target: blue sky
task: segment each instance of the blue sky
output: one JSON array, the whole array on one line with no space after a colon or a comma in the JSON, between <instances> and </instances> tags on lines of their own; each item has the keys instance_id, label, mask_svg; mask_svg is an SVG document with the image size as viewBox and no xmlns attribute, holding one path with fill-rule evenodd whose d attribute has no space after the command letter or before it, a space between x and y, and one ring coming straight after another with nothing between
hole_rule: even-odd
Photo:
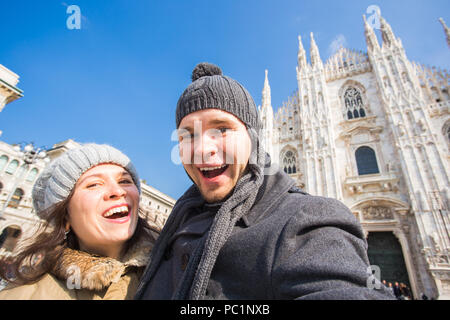
<instances>
[{"instance_id":1,"label":"blue sky","mask_svg":"<svg viewBox=\"0 0 450 320\"><path fill-rule=\"evenodd\" d=\"M34 142L36 146L48 146L70 138L80 142L109 143L125 152L135 164L141 176L149 184L174 198L181 196L191 183L181 165L172 164L171 153L177 142L170 139L175 126L174 115L177 99L190 82L190 74L196 64L203 61L213 62L221 67L224 73L241 82L251 93L257 105L260 105L265 69L269 69L269 79L272 91L272 104L276 110L296 89L297 35L303 36L305 49L309 52L309 33L313 31L323 61L332 53L332 43L341 43L351 49L366 50L362 16L370 5L377 5L397 36L401 38L409 60L450 70L450 51L446 44L443 29L437 18L442 17L450 26L450 0L410 1L399 0L393 1L357 0L339 1L270 1L266 0L192 1L85 0L45 1L24 0L20 1L0 0L0 24L1 30L0 63L21 76L18 87L24 91L24 97L6 106L0 114L0 129L3 133L0 139L8 143ZM78 5L82 13L81 30L69 30L66 25L68 5Z\"/></svg>"}]
</instances>

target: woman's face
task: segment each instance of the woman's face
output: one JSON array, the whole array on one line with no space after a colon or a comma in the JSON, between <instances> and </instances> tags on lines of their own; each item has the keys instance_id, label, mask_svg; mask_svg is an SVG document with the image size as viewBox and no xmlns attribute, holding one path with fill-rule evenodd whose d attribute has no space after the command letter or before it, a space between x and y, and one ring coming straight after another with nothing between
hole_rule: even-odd
<instances>
[{"instance_id":1,"label":"woman's face","mask_svg":"<svg viewBox=\"0 0 450 320\"><path fill-rule=\"evenodd\" d=\"M76 183L73 195L68 204L68 222L72 230L76 235L81 249L89 252L106 256L117 255L127 240L131 238L135 231L138 218L139 192L131 176L123 167L113 164L101 164L90 169L83 174Z\"/></svg>"}]
</instances>

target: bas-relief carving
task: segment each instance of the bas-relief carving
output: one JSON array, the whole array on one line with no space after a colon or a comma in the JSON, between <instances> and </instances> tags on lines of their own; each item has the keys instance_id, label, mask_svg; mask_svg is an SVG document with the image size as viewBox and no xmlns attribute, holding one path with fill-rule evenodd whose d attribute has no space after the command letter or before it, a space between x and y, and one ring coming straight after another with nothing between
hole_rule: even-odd
<instances>
[{"instance_id":1,"label":"bas-relief carving","mask_svg":"<svg viewBox=\"0 0 450 320\"><path fill-rule=\"evenodd\" d=\"M364 220L390 220L394 219L394 216L391 209L386 207L377 207L371 206L362 209L363 216Z\"/></svg>"}]
</instances>

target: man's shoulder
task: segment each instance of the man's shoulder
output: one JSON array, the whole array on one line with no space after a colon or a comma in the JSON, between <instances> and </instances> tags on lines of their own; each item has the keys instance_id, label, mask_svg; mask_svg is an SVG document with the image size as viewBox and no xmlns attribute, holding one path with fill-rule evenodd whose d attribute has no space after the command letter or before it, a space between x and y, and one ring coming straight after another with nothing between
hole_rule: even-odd
<instances>
[{"instance_id":1,"label":"man's shoulder","mask_svg":"<svg viewBox=\"0 0 450 320\"><path fill-rule=\"evenodd\" d=\"M327 212L335 210L349 212L349 208L343 203L337 199L329 197L320 196L312 195L299 188L294 186L295 187L290 188L284 201L286 204L290 204L295 206L300 209L310 211L312 210L317 213L320 213L316 211L320 209L320 212Z\"/></svg>"},{"instance_id":2,"label":"man's shoulder","mask_svg":"<svg viewBox=\"0 0 450 320\"><path fill-rule=\"evenodd\" d=\"M311 223L319 221L330 222L338 222L343 223L358 224L356 217L352 213L350 209L342 202L339 200L334 198L312 195L297 187L293 187L288 192L284 199L280 204L279 210L288 212L295 220L309 221Z\"/></svg>"}]
</instances>

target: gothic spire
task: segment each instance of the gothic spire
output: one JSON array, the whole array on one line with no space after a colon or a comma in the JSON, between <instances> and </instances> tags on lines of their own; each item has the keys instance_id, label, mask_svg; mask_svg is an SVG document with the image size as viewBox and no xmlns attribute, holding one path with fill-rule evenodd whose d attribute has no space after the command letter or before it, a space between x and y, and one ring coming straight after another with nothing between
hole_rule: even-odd
<instances>
[{"instance_id":1,"label":"gothic spire","mask_svg":"<svg viewBox=\"0 0 450 320\"><path fill-rule=\"evenodd\" d=\"M444 22L443 18L439 18L439 20L441 23L444 29L445 35L446 33L446 38L448 46L450 47L450 28L446 26L445 21Z\"/></svg>"},{"instance_id":2,"label":"gothic spire","mask_svg":"<svg viewBox=\"0 0 450 320\"><path fill-rule=\"evenodd\" d=\"M363 15L365 31L365 35L366 41L368 48L369 51L380 49L379 43L375 33L373 29L369 24L366 19L366 17L367 16Z\"/></svg>"},{"instance_id":3,"label":"gothic spire","mask_svg":"<svg viewBox=\"0 0 450 320\"><path fill-rule=\"evenodd\" d=\"M302 42L301 36L299 34L298 39L299 43L298 56L298 64L299 70L304 69L306 68L307 64L306 55Z\"/></svg>"},{"instance_id":4,"label":"gothic spire","mask_svg":"<svg viewBox=\"0 0 450 320\"><path fill-rule=\"evenodd\" d=\"M271 107L271 91L268 79L268 71L266 68L265 73L265 78L264 85L262 93L262 108L264 109L270 107Z\"/></svg>"},{"instance_id":5,"label":"gothic spire","mask_svg":"<svg viewBox=\"0 0 450 320\"><path fill-rule=\"evenodd\" d=\"M383 45L387 45L389 47L396 42L396 38L393 32L391 27L384 18L380 16L380 24L383 42Z\"/></svg>"},{"instance_id":6,"label":"gothic spire","mask_svg":"<svg viewBox=\"0 0 450 320\"><path fill-rule=\"evenodd\" d=\"M311 58L311 63L313 67L317 66L321 67L323 65L320 57L319 50L314 39L314 36L312 32L311 33L310 35L311 37L310 54Z\"/></svg>"}]
</instances>

